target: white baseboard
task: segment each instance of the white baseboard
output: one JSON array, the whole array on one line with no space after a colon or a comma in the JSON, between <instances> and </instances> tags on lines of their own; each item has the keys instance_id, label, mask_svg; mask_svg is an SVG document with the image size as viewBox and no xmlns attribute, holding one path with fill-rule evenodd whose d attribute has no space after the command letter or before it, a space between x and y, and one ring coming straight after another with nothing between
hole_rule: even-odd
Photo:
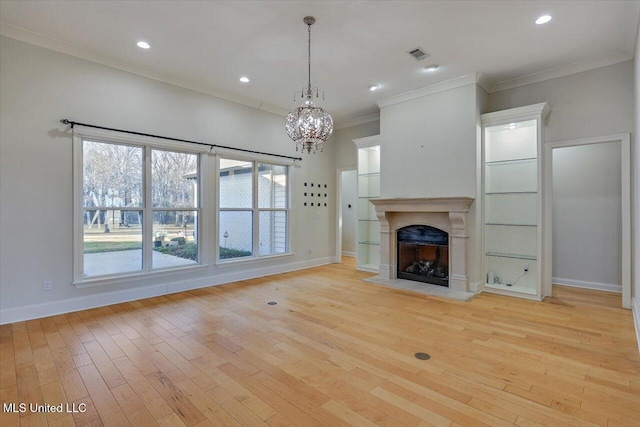
<instances>
[{"instance_id":1,"label":"white baseboard","mask_svg":"<svg viewBox=\"0 0 640 427\"><path fill-rule=\"evenodd\" d=\"M470 282L469 285L469 291L472 292L479 293L483 291L484 289L485 284L484 281L479 281L475 282Z\"/></svg>"},{"instance_id":2,"label":"white baseboard","mask_svg":"<svg viewBox=\"0 0 640 427\"><path fill-rule=\"evenodd\" d=\"M607 283L593 282L563 278L553 277L552 279L552 283L558 285L583 288L606 291L620 293L622 293L622 288L620 284L611 284Z\"/></svg>"},{"instance_id":3,"label":"white baseboard","mask_svg":"<svg viewBox=\"0 0 640 427\"><path fill-rule=\"evenodd\" d=\"M632 310L635 329L639 352L640 354L640 296L635 296L637 297L632 298Z\"/></svg>"},{"instance_id":4,"label":"white baseboard","mask_svg":"<svg viewBox=\"0 0 640 427\"><path fill-rule=\"evenodd\" d=\"M342 256L352 257L356 257L356 252L344 251L342 251Z\"/></svg>"},{"instance_id":5,"label":"white baseboard","mask_svg":"<svg viewBox=\"0 0 640 427\"><path fill-rule=\"evenodd\" d=\"M334 261L334 256L290 263L274 266L257 268L210 276L198 279L182 280L168 283L104 293L90 296L56 301L0 310L0 324L5 324L51 316L131 301L169 294L205 287L213 286L293 271L329 264Z\"/></svg>"}]
</instances>

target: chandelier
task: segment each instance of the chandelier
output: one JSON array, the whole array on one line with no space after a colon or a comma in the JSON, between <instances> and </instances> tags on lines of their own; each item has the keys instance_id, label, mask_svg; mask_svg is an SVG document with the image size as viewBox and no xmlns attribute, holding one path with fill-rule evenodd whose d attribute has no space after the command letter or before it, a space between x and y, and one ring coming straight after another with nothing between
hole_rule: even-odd
<instances>
[{"instance_id":1,"label":"chandelier","mask_svg":"<svg viewBox=\"0 0 640 427\"><path fill-rule=\"evenodd\" d=\"M302 89L301 94L302 102L300 106L288 114L285 125L288 136L296 143L296 152L300 148L310 153L315 153L318 149L323 152L323 144L331 135L333 131L333 121L331 115L319 107L315 106L314 98L319 98L320 92L317 88L312 89L311 84L311 27L315 22L315 18L311 16L307 16L302 20L308 27L308 85L306 89Z\"/></svg>"}]
</instances>

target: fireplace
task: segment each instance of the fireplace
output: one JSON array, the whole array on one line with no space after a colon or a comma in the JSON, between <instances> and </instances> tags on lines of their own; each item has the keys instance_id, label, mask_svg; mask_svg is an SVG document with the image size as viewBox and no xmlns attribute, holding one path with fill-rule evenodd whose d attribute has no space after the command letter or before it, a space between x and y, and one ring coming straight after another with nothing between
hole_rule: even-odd
<instances>
[{"instance_id":1,"label":"fireplace","mask_svg":"<svg viewBox=\"0 0 640 427\"><path fill-rule=\"evenodd\" d=\"M402 278L400 272L407 269L408 265L399 266L400 248L398 240L401 235L400 230L417 225L443 233L432 241L413 242L414 246L403 247L403 252L413 252L414 258L417 249L419 263L421 258L426 260L430 257L436 258L441 267L439 276L446 272L445 277L436 277L444 287L418 283L415 285L428 289L435 288L434 292L453 296L472 297L475 293L469 291L468 262L467 252L469 236L468 231L469 211L474 199L466 197L444 197L440 198L419 198L371 199L370 202L375 206L376 214L380 222L380 260L378 280L386 283ZM436 276L437 268L432 276ZM415 259L410 262L412 266ZM427 274L431 266L427 270Z\"/></svg>"},{"instance_id":2,"label":"fireplace","mask_svg":"<svg viewBox=\"0 0 640 427\"><path fill-rule=\"evenodd\" d=\"M397 229L397 278L412 280L449 287L449 234L445 231L426 225L411 225Z\"/></svg>"}]
</instances>

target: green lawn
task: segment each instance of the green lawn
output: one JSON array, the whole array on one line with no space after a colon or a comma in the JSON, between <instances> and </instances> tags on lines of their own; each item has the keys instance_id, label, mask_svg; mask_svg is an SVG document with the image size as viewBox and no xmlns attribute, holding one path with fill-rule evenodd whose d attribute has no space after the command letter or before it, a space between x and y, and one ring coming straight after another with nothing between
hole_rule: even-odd
<instances>
[{"instance_id":1,"label":"green lawn","mask_svg":"<svg viewBox=\"0 0 640 427\"><path fill-rule=\"evenodd\" d=\"M84 242L84 253L97 253L119 251L138 249L141 249L143 243L139 242L119 242L112 241L108 242Z\"/></svg>"}]
</instances>

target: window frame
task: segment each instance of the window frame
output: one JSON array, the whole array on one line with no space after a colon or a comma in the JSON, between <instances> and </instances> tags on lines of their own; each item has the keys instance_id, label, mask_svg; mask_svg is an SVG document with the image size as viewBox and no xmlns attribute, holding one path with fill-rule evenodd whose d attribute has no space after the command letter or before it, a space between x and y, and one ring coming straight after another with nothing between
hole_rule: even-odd
<instances>
[{"instance_id":1,"label":"window frame","mask_svg":"<svg viewBox=\"0 0 640 427\"><path fill-rule=\"evenodd\" d=\"M89 287L115 283L121 283L123 279L139 279L189 270L206 268L206 245L202 245L202 238L206 235L203 229L204 207L203 197L206 193L203 187L208 147L187 147L182 143L165 141L150 137L145 137L114 131L93 130L87 131L73 129L73 136L73 284L79 287ZM93 142L138 147L142 148L142 182L144 198L142 205L138 207L124 208L124 210L141 211L143 220L142 231L142 263L141 270L102 275L83 277L84 257L84 199L83 194L84 178L83 174L84 166L83 149L85 140ZM153 252L153 214L155 210L152 199L151 154L153 149L198 155L197 206L186 210L197 212L199 222L197 228L198 260L196 264L175 267L153 268L152 262ZM182 210L175 208L167 208L162 210Z\"/></svg>"},{"instance_id":2,"label":"window frame","mask_svg":"<svg viewBox=\"0 0 640 427\"><path fill-rule=\"evenodd\" d=\"M216 265L239 263L294 255L291 245L292 201L291 203L292 189L293 161L277 160L272 157L259 155L245 156L229 152L221 152L216 152L215 171L215 186L216 190L215 211L215 261ZM220 208L220 159L250 162L252 166L252 208ZM244 257L220 259L220 212L226 212L235 211L252 212L252 255ZM258 168L260 163L285 167L287 188L286 189L286 208L260 208L259 203ZM281 253L260 255L259 246L260 231L259 226L259 216L262 211L285 211L286 219L285 253Z\"/></svg>"}]
</instances>

